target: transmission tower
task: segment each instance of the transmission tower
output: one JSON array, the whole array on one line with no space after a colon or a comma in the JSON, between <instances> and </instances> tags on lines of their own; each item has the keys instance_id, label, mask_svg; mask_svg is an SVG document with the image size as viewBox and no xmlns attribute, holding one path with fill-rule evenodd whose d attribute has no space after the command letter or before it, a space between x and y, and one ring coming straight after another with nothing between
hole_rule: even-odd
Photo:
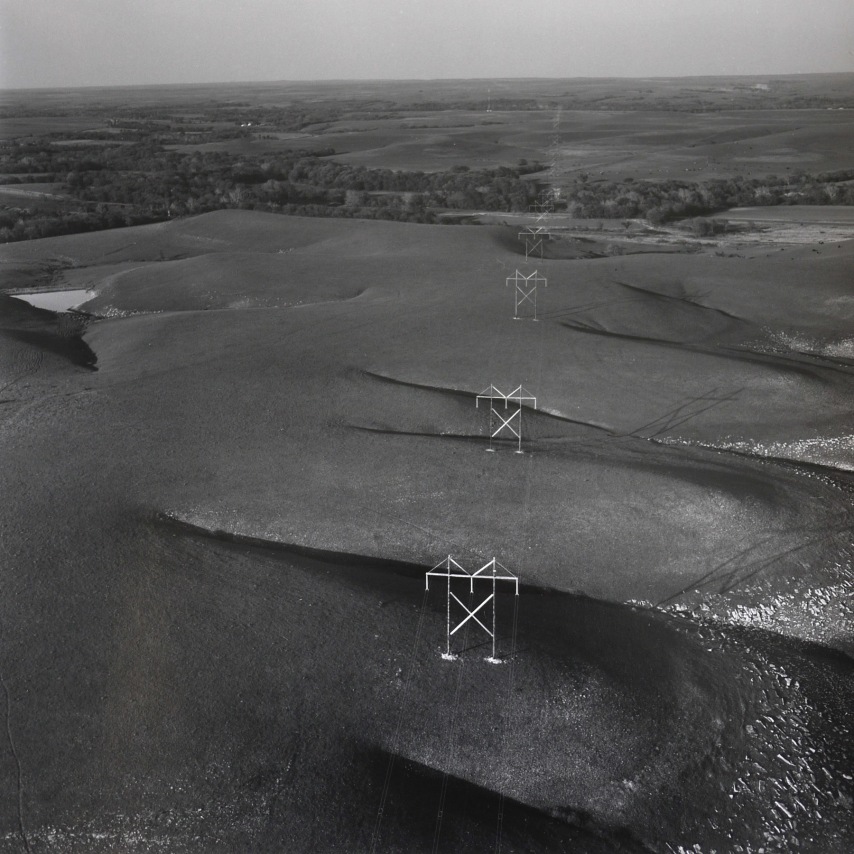
<instances>
[{"instance_id":1,"label":"transmission tower","mask_svg":"<svg viewBox=\"0 0 854 854\"><path fill-rule=\"evenodd\" d=\"M537 252L541 260L543 256L543 242L551 237L548 227L542 226L533 227L528 225L523 231L518 234L519 239L524 241L525 245L525 253L526 261Z\"/></svg>"},{"instance_id":2,"label":"transmission tower","mask_svg":"<svg viewBox=\"0 0 854 854\"><path fill-rule=\"evenodd\" d=\"M429 577L440 577L446 579L446 648L442 655L444 660L453 660L458 657L451 652L451 637L472 620L492 639L492 653L486 660L492 663L500 663L501 659L497 658L496 641L497 586L499 582L509 582L515 585L515 595L519 596L519 578L496 560L494 557L474 572L470 572L451 556L449 556L427 572L425 578L426 590L429 591ZM476 605L471 608L462 601L452 589L452 579L463 579L468 582L469 593L473 600L477 584L478 595L483 596L489 588L485 585L491 584L491 592ZM491 602L492 630L476 616ZM462 609L465 615L452 629L452 599L455 604L454 610ZM458 591L462 585L456 580Z\"/></svg>"},{"instance_id":3,"label":"transmission tower","mask_svg":"<svg viewBox=\"0 0 854 854\"><path fill-rule=\"evenodd\" d=\"M530 405L536 410L536 398L524 389L521 385L508 394L502 392L493 385L476 396L476 409L481 401L489 401L489 452L494 452L493 440L508 437L516 438L517 448L516 453L523 453L521 445L522 441L522 410L524 405Z\"/></svg>"},{"instance_id":4,"label":"transmission tower","mask_svg":"<svg viewBox=\"0 0 854 854\"><path fill-rule=\"evenodd\" d=\"M536 214L536 223L544 226L547 224L549 216L554 212L554 202L552 197L545 191L538 200L529 206L529 210Z\"/></svg>"},{"instance_id":5,"label":"transmission tower","mask_svg":"<svg viewBox=\"0 0 854 854\"><path fill-rule=\"evenodd\" d=\"M515 305L514 312L514 319L529 319L537 320L537 287L540 283L547 288L548 283L546 277L540 275L536 270L526 276L517 269L514 275L506 278L506 286L514 284ZM521 315L519 309L528 303L532 313L528 315Z\"/></svg>"}]
</instances>

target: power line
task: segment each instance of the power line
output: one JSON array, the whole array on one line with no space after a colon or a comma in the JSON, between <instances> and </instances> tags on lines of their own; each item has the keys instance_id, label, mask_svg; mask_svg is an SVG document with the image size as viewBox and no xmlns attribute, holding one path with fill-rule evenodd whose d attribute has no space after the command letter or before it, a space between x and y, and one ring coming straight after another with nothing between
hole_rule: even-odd
<instances>
[{"instance_id":1,"label":"power line","mask_svg":"<svg viewBox=\"0 0 854 854\"><path fill-rule=\"evenodd\" d=\"M378 840L398 749L398 745L404 710L415 665L417 651L422 631L424 616L428 599L428 592L425 590L422 600L415 638L410 656L409 670L401 699L395 731L392 741L389 759L380 802L372 836L370 852L375 852Z\"/></svg>"}]
</instances>

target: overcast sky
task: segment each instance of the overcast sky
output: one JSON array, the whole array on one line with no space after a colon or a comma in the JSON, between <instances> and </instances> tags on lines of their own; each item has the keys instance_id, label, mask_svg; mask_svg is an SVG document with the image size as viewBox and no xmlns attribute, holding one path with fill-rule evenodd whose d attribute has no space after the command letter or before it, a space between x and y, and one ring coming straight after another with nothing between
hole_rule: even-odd
<instances>
[{"instance_id":1,"label":"overcast sky","mask_svg":"<svg viewBox=\"0 0 854 854\"><path fill-rule=\"evenodd\" d=\"M722 74L781 74L854 70L854 0L499 0L0 0L0 86L5 88L267 80L711 75Z\"/></svg>"}]
</instances>

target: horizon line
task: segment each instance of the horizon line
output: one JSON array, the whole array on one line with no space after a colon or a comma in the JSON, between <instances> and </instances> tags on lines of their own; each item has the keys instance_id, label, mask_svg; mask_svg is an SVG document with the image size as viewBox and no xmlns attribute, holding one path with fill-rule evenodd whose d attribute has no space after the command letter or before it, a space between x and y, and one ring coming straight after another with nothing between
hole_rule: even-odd
<instances>
[{"instance_id":1,"label":"horizon line","mask_svg":"<svg viewBox=\"0 0 854 854\"><path fill-rule=\"evenodd\" d=\"M294 78L161 82L121 83L24 86L5 86L0 84L1 93L50 91L158 88L221 86L320 84L356 84L433 83L506 81L546 81L671 80L780 78L834 76L854 76L854 70L837 71L729 73L654 75L617 75L527 76L506 77L494 76L472 77L442 77L324 78Z\"/></svg>"}]
</instances>

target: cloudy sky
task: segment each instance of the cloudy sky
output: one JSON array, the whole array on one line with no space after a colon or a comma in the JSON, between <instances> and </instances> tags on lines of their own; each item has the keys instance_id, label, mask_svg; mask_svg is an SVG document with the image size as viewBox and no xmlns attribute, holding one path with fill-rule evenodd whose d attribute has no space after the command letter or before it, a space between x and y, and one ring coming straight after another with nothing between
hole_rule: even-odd
<instances>
[{"instance_id":1,"label":"cloudy sky","mask_svg":"<svg viewBox=\"0 0 854 854\"><path fill-rule=\"evenodd\" d=\"M494 0L0 0L0 88L265 80L706 75L725 74L782 74L854 70L854 0Z\"/></svg>"}]
</instances>

